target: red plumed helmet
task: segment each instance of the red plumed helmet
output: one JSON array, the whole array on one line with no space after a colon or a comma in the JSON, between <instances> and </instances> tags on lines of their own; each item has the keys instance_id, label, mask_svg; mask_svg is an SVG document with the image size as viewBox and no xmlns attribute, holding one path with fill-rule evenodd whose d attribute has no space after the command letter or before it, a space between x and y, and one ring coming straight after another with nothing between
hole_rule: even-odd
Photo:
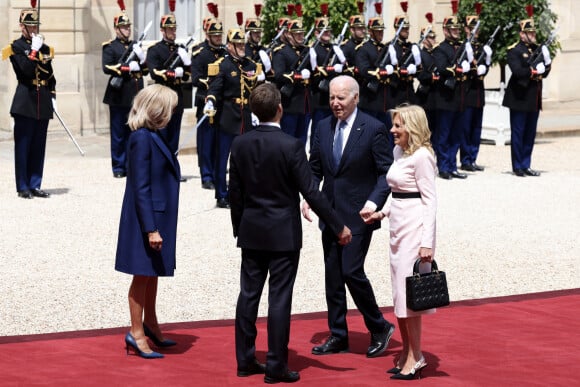
<instances>
[{"instance_id":1,"label":"red plumed helmet","mask_svg":"<svg viewBox=\"0 0 580 387\"><path fill-rule=\"evenodd\" d=\"M123 0L118 0L117 2L121 11L125 11L126 9L125 5ZM31 0L31 4L34 3L36 3L36 0Z\"/></svg>"},{"instance_id":2,"label":"red plumed helmet","mask_svg":"<svg viewBox=\"0 0 580 387\"><path fill-rule=\"evenodd\" d=\"M451 3L452 9L452 13L453 15L457 14L458 10L458 5L459 1L457 0L452 0Z\"/></svg>"},{"instance_id":3,"label":"red plumed helmet","mask_svg":"<svg viewBox=\"0 0 580 387\"><path fill-rule=\"evenodd\" d=\"M528 4L525 8L529 18L532 18L534 14L534 10L533 5Z\"/></svg>"},{"instance_id":4,"label":"red plumed helmet","mask_svg":"<svg viewBox=\"0 0 580 387\"><path fill-rule=\"evenodd\" d=\"M430 12L429 12L425 14L425 17L430 24L433 23L433 14Z\"/></svg>"},{"instance_id":5,"label":"red plumed helmet","mask_svg":"<svg viewBox=\"0 0 580 387\"><path fill-rule=\"evenodd\" d=\"M296 14L298 17L302 17L303 15L302 8L302 4L296 4L295 7Z\"/></svg>"},{"instance_id":6,"label":"red plumed helmet","mask_svg":"<svg viewBox=\"0 0 580 387\"><path fill-rule=\"evenodd\" d=\"M290 17L292 17L294 13L295 9L295 5L293 4L287 4L287 15Z\"/></svg>"},{"instance_id":7,"label":"red plumed helmet","mask_svg":"<svg viewBox=\"0 0 580 387\"><path fill-rule=\"evenodd\" d=\"M174 13L175 9L176 0L169 0L168 3L170 12Z\"/></svg>"},{"instance_id":8,"label":"red plumed helmet","mask_svg":"<svg viewBox=\"0 0 580 387\"><path fill-rule=\"evenodd\" d=\"M359 13L362 14L364 12L364 8L365 2L363 1L357 1L357 5Z\"/></svg>"},{"instance_id":9,"label":"red plumed helmet","mask_svg":"<svg viewBox=\"0 0 580 387\"><path fill-rule=\"evenodd\" d=\"M259 17L261 13L262 8L262 4L254 4L254 8L256 17Z\"/></svg>"},{"instance_id":10,"label":"red plumed helmet","mask_svg":"<svg viewBox=\"0 0 580 387\"><path fill-rule=\"evenodd\" d=\"M31 0L31 6L32 8L36 8L37 2L37 0ZM120 0L118 1L120 6L121 6L122 0ZM124 5L122 9L123 11L124 9Z\"/></svg>"},{"instance_id":11,"label":"red plumed helmet","mask_svg":"<svg viewBox=\"0 0 580 387\"><path fill-rule=\"evenodd\" d=\"M400 2L400 5L404 13L406 13L408 9L408 2L406 1L402 1L404 2Z\"/></svg>"},{"instance_id":12,"label":"red plumed helmet","mask_svg":"<svg viewBox=\"0 0 580 387\"><path fill-rule=\"evenodd\" d=\"M241 26L243 23L243 13L242 11L238 11L237 10L236 15L237 24L241 27Z\"/></svg>"},{"instance_id":13,"label":"red plumed helmet","mask_svg":"<svg viewBox=\"0 0 580 387\"><path fill-rule=\"evenodd\" d=\"M320 3L320 8L322 16L326 17L328 14L329 4L327 3L322 3L321 5Z\"/></svg>"},{"instance_id":14,"label":"red plumed helmet","mask_svg":"<svg viewBox=\"0 0 580 387\"><path fill-rule=\"evenodd\" d=\"M382 14L382 2L375 2L374 5L376 13L380 15Z\"/></svg>"},{"instance_id":15,"label":"red plumed helmet","mask_svg":"<svg viewBox=\"0 0 580 387\"><path fill-rule=\"evenodd\" d=\"M475 6L475 11L477 15L480 15L482 10L482 4L481 2L477 2L473 5Z\"/></svg>"}]
</instances>

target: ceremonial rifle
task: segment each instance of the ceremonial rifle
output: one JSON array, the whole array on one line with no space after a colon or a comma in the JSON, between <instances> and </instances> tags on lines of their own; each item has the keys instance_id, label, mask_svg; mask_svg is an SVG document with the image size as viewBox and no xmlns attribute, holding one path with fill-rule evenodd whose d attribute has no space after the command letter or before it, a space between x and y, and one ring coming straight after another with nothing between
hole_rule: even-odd
<instances>
[{"instance_id":1,"label":"ceremonial rifle","mask_svg":"<svg viewBox=\"0 0 580 387\"><path fill-rule=\"evenodd\" d=\"M328 67L333 67L336 61L336 53L332 52L335 50L331 50L333 51L329 51L321 68L325 69ZM327 92L329 89L329 84L330 80L328 77L324 77L319 83L318 87L320 91ZM344 39L345 34L349 24L348 22L345 22L341 32L334 44L336 46L340 46L340 44Z\"/></svg>"},{"instance_id":2,"label":"ceremonial rifle","mask_svg":"<svg viewBox=\"0 0 580 387\"><path fill-rule=\"evenodd\" d=\"M394 46L397 40L404 25L404 23L400 23L395 35L388 45L384 46L383 50L375 62L375 66L376 70L368 72L375 77L380 73L381 69L384 69L387 64L389 64L389 60L388 49L390 46ZM377 78L373 78L367 83L367 87L371 92L376 93L378 89L379 85L379 81Z\"/></svg>"},{"instance_id":3,"label":"ceremonial rifle","mask_svg":"<svg viewBox=\"0 0 580 387\"><path fill-rule=\"evenodd\" d=\"M455 73L455 68L462 65L460 64L464 61L467 54L467 50L466 49L467 43L472 44L474 40L480 25L480 21L478 20L469 37L462 45L460 49L457 52L453 61L454 68L450 69ZM455 76L447 78L444 82L444 86L452 90L456 89L455 88L456 82Z\"/></svg>"},{"instance_id":4,"label":"ceremonial rifle","mask_svg":"<svg viewBox=\"0 0 580 387\"><path fill-rule=\"evenodd\" d=\"M123 67L128 65L131 61L135 60L136 54L133 49L133 45L129 45L124 53L121 58L120 62L111 69L117 70ZM110 84L113 88L117 89L121 88L123 81L123 76L113 76L110 81ZM140 45L145 38L148 31L152 24L152 21L150 21L145 28L136 43Z\"/></svg>"}]
</instances>

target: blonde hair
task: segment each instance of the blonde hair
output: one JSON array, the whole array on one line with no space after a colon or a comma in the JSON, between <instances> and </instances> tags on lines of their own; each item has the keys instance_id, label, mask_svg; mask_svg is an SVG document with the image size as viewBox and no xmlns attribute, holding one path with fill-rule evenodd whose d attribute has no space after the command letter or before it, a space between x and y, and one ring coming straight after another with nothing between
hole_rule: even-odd
<instances>
[{"instance_id":1,"label":"blonde hair","mask_svg":"<svg viewBox=\"0 0 580 387\"><path fill-rule=\"evenodd\" d=\"M128 126L134 131L140 128L147 128L151 130L158 130L167 126L171 118L173 111L177 105L178 99L177 93L164 85L154 84L139 91L134 100L128 119Z\"/></svg>"},{"instance_id":2,"label":"blonde hair","mask_svg":"<svg viewBox=\"0 0 580 387\"><path fill-rule=\"evenodd\" d=\"M390 110L392 120L399 115L405 130L409 133L408 148L403 150L405 154L410 155L420 148L423 147L427 148L433 155L434 153L430 140L431 132L428 126L428 121L425 112L422 107L415 105L403 104L398 106L394 109Z\"/></svg>"}]
</instances>

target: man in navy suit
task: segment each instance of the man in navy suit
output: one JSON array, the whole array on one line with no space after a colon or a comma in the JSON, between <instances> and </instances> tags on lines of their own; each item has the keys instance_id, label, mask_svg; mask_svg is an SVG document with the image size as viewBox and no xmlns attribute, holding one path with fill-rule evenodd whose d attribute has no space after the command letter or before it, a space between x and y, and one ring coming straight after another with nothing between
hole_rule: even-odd
<instances>
[{"instance_id":1,"label":"man in navy suit","mask_svg":"<svg viewBox=\"0 0 580 387\"><path fill-rule=\"evenodd\" d=\"M366 357L375 357L384 352L394 331L394 325L385 320L378 307L372 287L364 271L364 263L374 230L380 228L380 224L366 225L362 218L383 206L390 191L386 181L386 174L393 160L392 147L387 140L387 130L384 124L358 109L359 86L353 77L342 75L331 80L330 87L330 106L334 115L319 122L310 156L310 165L318 183L323 180L322 189L338 214L352 231L352 242L346 246L339 246L324 220L320 221L325 267L326 296L328 311L328 322L331 335L324 344L313 348L312 353L321 355L348 351L348 344L346 285L371 334L371 341ZM307 197L302 207L303 216L310 221L309 202Z\"/></svg>"},{"instance_id":2,"label":"man in navy suit","mask_svg":"<svg viewBox=\"0 0 580 387\"><path fill-rule=\"evenodd\" d=\"M288 349L292 295L302 244L302 236L299 193L308 200L317 214L325 221L334 242L343 246L351 240L351 232L338 217L318 187L309 167L303 143L299 140L281 131L280 122L283 112L280 91L272 84L263 84L253 90L250 97L250 107L261 123L255 130L235 138L231 147L229 196L234 237L238 239L237 244L242 250L241 275L241 288L237 304L235 328L237 368L237 375L241 377L265 373L264 382L269 383L294 382L300 379L298 372L288 370ZM269 273L268 348L266 365L260 364L255 358L256 322L261 293Z\"/></svg>"}]
</instances>

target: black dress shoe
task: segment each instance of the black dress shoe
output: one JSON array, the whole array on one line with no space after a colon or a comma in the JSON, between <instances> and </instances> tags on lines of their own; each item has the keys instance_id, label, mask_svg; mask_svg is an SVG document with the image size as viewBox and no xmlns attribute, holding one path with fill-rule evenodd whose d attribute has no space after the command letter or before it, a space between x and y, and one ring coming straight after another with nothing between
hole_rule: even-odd
<instances>
[{"instance_id":1,"label":"black dress shoe","mask_svg":"<svg viewBox=\"0 0 580 387\"><path fill-rule=\"evenodd\" d=\"M124 172L114 172L113 174L114 178L122 178L126 177L126 173Z\"/></svg>"},{"instance_id":2,"label":"black dress shoe","mask_svg":"<svg viewBox=\"0 0 580 387\"><path fill-rule=\"evenodd\" d=\"M473 167L475 171L484 171L485 168L475 163L473 163L472 166Z\"/></svg>"},{"instance_id":3,"label":"black dress shoe","mask_svg":"<svg viewBox=\"0 0 580 387\"><path fill-rule=\"evenodd\" d=\"M50 195L50 194L40 189L36 188L31 190L31 194L36 197L44 198L48 198Z\"/></svg>"},{"instance_id":4,"label":"black dress shoe","mask_svg":"<svg viewBox=\"0 0 580 387\"><path fill-rule=\"evenodd\" d=\"M387 322L387 324L382 332L376 333L371 333L371 342L366 354L368 358L376 357L380 355L387 349L389 341L393 334L395 330L395 326L392 324Z\"/></svg>"},{"instance_id":5,"label":"black dress shoe","mask_svg":"<svg viewBox=\"0 0 580 387\"><path fill-rule=\"evenodd\" d=\"M211 190L215 189L215 187L212 181L206 181L202 182L202 188L205 189Z\"/></svg>"},{"instance_id":6,"label":"black dress shoe","mask_svg":"<svg viewBox=\"0 0 580 387\"><path fill-rule=\"evenodd\" d=\"M457 171L453 171L452 173L451 171L451 176L454 178L462 179L466 179L467 178L467 174L461 173Z\"/></svg>"},{"instance_id":7,"label":"black dress shoe","mask_svg":"<svg viewBox=\"0 0 580 387\"><path fill-rule=\"evenodd\" d=\"M18 193L18 197L28 199L32 199L33 197L32 193L28 190L24 190L26 191L19 191Z\"/></svg>"},{"instance_id":8,"label":"black dress shoe","mask_svg":"<svg viewBox=\"0 0 580 387\"><path fill-rule=\"evenodd\" d=\"M221 199L217 199L216 204L217 207L220 208L226 208L226 209L230 207L229 205L229 201L225 198L219 198Z\"/></svg>"},{"instance_id":9,"label":"black dress shoe","mask_svg":"<svg viewBox=\"0 0 580 387\"><path fill-rule=\"evenodd\" d=\"M518 176L519 177L524 177L525 175L524 170L520 169L514 169L513 171L514 175Z\"/></svg>"},{"instance_id":10,"label":"black dress shoe","mask_svg":"<svg viewBox=\"0 0 580 387\"><path fill-rule=\"evenodd\" d=\"M320 346L316 346L312 348L312 354L318 355L322 355L340 353L348 352L349 348L348 341L347 339L341 339L334 336L330 336L325 343Z\"/></svg>"},{"instance_id":11,"label":"black dress shoe","mask_svg":"<svg viewBox=\"0 0 580 387\"><path fill-rule=\"evenodd\" d=\"M451 180L452 178L451 174L447 172L440 172L439 175L440 178L448 180Z\"/></svg>"},{"instance_id":12,"label":"black dress shoe","mask_svg":"<svg viewBox=\"0 0 580 387\"><path fill-rule=\"evenodd\" d=\"M250 366L243 368L238 367L237 372L237 376L240 377L246 377L257 374L265 374L265 364L259 363L255 358L253 362Z\"/></svg>"},{"instance_id":13,"label":"black dress shoe","mask_svg":"<svg viewBox=\"0 0 580 387\"><path fill-rule=\"evenodd\" d=\"M540 176L540 172L534 170L530 168L528 168L523 170L524 174L528 176Z\"/></svg>"},{"instance_id":14,"label":"black dress shoe","mask_svg":"<svg viewBox=\"0 0 580 387\"><path fill-rule=\"evenodd\" d=\"M386 371L386 373L393 374L397 374L401 372L401 368L394 366L396 367L390 368L390 369Z\"/></svg>"},{"instance_id":15,"label":"black dress shoe","mask_svg":"<svg viewBox=\"0 0 580 387\"><path fill-rule=\"evenodd\" d=\"M462 170L474 172L476 171L474 164L462 164L460 168Z\"/></svg>"},{"instance_id":16,"label":"black dress shoe","mask_svg":"<svg viewBox=\"0 0 580 387\"><path fill-rule=\"evenodd\" d=\"M300 376L298 372L287 370L283 375L277 376L265 375L264 380L264 382L268 384L285 383L292 383L296 382L300 380Z\"/></svg>"}]
</instances>

